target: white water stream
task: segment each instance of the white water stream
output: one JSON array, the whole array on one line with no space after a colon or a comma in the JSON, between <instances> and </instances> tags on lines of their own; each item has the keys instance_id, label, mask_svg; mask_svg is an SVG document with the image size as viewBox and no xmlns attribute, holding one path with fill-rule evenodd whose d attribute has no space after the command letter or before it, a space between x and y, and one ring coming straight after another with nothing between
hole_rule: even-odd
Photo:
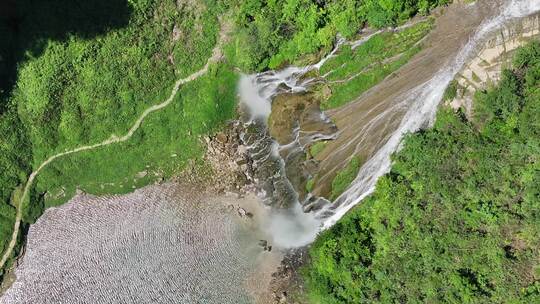
<instances>
[{"instance_id":1,"label":"white water stream","mask_svg":"<svg viewBox=\"0 0 540 304\"><path fill-rule=\"evenodd\" d=\"M401 103L408 105L408 109L398 128L383 147L361 167L357 177L349 188L330 205L318 212L322 214L333 214L325 218L323 228L328 228L335 224L345 213L374 191L377 179L391 170L391 154L398 150L401 140L406 133L417 131L427 123L432 124L440 101L446 88L460 70L485 38L495 30L499 28L511 19L524 17L534 13L540 11L540 0L512 0L502 7L499 15L483 23L469 41L456 56L451 65L442 68L434 78L418 86L406 95Z\"/></svg>"},{"instance_id":2,"label":"white water stream","mask_svg":"<svg viewBox=\"0 0 540 304\"><path fill-rule=\"evenodd\" d=\"M448 66L443 67L432 79L419 85L404 96L396 108L404 107L408 109L399 126L391 135L388 140L361 168L356 178L348 190L334 201L323 208L308 215L304 214L300 215L296 206L288 216L281 215L277 217L275 227L270 227L276 240L283 239L282 246L300 246L310 243L321 229L325 229L331 227L349 210L374 191L378 178L387 173L391 167L391 154L399 149L401 140L406 133L418 131L421 127L433 122L437 109L445 89L486 37L511 19L524 17L534 13L540 11L540 0L509 0L502 5L498 15L482 24L468 42L455 57ZM347 42L340 38L335 48L318 63L304 67L289 67L279 71L270 71L253 75L246 75L241 78L239 86L240 101L248 108L252 119L258 118L266 121L271 113L271 103L274 96L283 93L293 93L306 91L315 80L301 78L308 72L319 68L329 59L333 57L341 45ZM347 44L355 48L369 39L371 35ZM301 232L293 230L297 225L303 228Z\"/></svg>"}]
</instances>

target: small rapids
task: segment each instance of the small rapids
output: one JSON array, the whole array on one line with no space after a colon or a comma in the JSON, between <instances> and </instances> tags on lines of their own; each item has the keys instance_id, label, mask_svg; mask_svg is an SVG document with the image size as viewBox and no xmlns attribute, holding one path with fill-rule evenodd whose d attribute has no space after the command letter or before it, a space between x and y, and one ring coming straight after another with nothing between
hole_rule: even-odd
<instances>
[{"instance_id":1,"label":"small rapids","mask_svg":"<svg viewBox=\"0 0 540 304\"><path fill-rule=\"evenodd\" d=\"M270 159L276 164L272 173L266 175L260 195L268 200L278 200L268 205L278 205L282 208L274 212L275 216L270 221L276 221L269 229L275 240L280 240L280 246L293 247L305 245L311 242L320 230L331 227L349 210L374 191L378 178L387 173L391 167L390 155L399 149L402 138L406 133L413 132L433 123L437 109L445 89L487 36L510 20L527 16L540 10L540 0L510 0L501 5L498 15L482 23L468 41L448 64L440 69L432 79L422 83L398 98L397 104L388 111L395 109L407 109L398 127L389 135L387 142L369 158L360 169L356 178L348 189L332 203L320 198L318 204L323 207L306 214L301 211L300 203L293 187L287 177L285 165L287 161L280 152L285 149L291 149L295 151L303 151L307 145L315 141L331 139L338 134L318 134L307 139L301 139L299 134L295 134L295 140L289 144L281 146L269 136L266 124L272 109L272 101L278 94L307 92L311 86L329 74L323 75L319 79L304 77L311 71L320 69L328 59L333 58L342 44L349 44L353 49L359 46L380 31L349 43L340 37L333 51L317 63L303 67L288 67L280 71L268 71L263 73L242 76L239 85L240 100L250 114L244 119L248 129L256 126L257 132L246 136L244 141L249 147L249 152L261 166ZM267 191L268 183L282 186L287 195L275 196L275 191ZM283 197L287 197L287 202L283 204ZM322 113L322 119L327 119Z\"/></svg>"},{"instance_id":2,"label":"small rapids","mask_svg":"<svg viewBox=\"0 0 540 304\"><path fill-rule=\"evenodd\" d=\"M306 245L313 241L322 223L311 214L302 211L297 192L287 176L286 167L288 160L303 152L306 145L314 141L331 139L334 135L316 133L305 136L300 136L300 131L295 128L295 141L285 145L279 145L269 134L267 122L271 112L271 105L273 98L280 94L305 92L317 81L312 78L303 79L308 72L319 69L329 59L333 57L345 40L340 38L335 48L325 57L317 63L304 67L290 67L280 71L272 71L251 75L243 75L240 80L239 85L240 100L246 111L246 117L243 118L246 132L241 136L253 162L252 166L260 192L260 196L266 205L275 207L271 215L268 226L276 245L287 248ZM321 120L328 122L328 118L322 116Z\"/></svg>"}]
</instances>

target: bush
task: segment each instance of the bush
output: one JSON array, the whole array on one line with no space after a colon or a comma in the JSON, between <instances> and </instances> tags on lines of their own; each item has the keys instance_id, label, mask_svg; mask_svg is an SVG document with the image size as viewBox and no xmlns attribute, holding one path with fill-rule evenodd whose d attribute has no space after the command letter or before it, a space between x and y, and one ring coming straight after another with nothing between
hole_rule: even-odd
<instances>
[{"instance_id":1,"label":"bush","mask_svg":"<svg viewBox=\"0 0 540 304\"><path fill-rule=\"evenodd\" d=\"M372 0L357 1L353 0L338 1L290 0L284 2L261 0L241 1L236 18L240 33L236 47L240 58L244 58L241 66L246 70L262 70L268 68L274 69L288 63L296 61L300 56L315 52L321 49L330 49L338 32L347 38L355 36L363 25L367 23L374 27L380 27L396 25L408 19L413 15L419 12L424 14L434 7L449 2L445 0L390 0L386 1Z\"/></svg>"}]
</instances>

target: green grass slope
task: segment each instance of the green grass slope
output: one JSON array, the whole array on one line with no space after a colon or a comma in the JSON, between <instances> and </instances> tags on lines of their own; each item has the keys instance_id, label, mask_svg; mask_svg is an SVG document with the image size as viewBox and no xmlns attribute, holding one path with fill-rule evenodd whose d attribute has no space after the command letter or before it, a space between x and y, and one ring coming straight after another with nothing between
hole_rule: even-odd
<instances>
[{"instance_id":1,"label":"green grass slope","mask_svg":"<svg viewBox=\"0 0 540 304\"><path fill-rule=\"evenodd\" d=\"M367 22L376 27L399 24L418 12L423 13L447 0L406 1L392 0L383 5L378 1L340 1L290 0L283 2L260 0L198 0L186 1L164 0L80 0L51 2L43 0L8 0L0 5L0 32L6 39L0 42L0 67L3 75L0 85L0 234L0 248L5 249L13 226L17 190L26 183L29 174L46 159L60 152L106 140L112 134L123 135L143 111L167 98L175 81L203 67L218 39L219 25L218 17L234 18L236 27L229 44L225 46L226 62L213 65L205 76L182 87L171 105L159 112L152 113L129 141L57 159L41 172L31 192L31 199L25 202L23 229L38 218L46 207L65 203L78 188L94 194L124 193L162 178L166 178L183 170L188 162L200 160L204 150L198 137L215 131L235 115L235 92L238 66L245 71L259 70L292 62L309 53L323 52L333 43L338 32L351 37Z\"/></svg>"}]
</instances>

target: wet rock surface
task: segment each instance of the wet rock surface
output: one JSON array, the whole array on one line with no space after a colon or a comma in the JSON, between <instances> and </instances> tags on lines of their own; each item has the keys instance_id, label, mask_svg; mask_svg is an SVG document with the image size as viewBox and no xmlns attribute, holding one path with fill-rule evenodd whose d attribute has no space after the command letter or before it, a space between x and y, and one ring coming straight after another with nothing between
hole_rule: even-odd
<instances>
[{"instance_id":1,"label":"wet rock surface","mask_svg":"<svg viewBox=\"0 0 540 304\"><path fill-rule=\"evenodd\" d=\"M257 191L262 198L265 204L271 206L278 208L286 208L297 202L297 195L286 175L283 159L279 156L279 147L269 134L266 122L259 120L254 120L245 125L245 131L242 135L242 143L246 146L249 157L248 167L253 171L254 183L257 187Z\"/></svg>"},{"instance_id":2,"label":"wet rock surface","mask_svg":"<svg viewBox=\"0 0 540 304\"><path fill-rule=\"evenodd\" d=\"M309 158L308 148L317 141L331 139L335 136L337 129L335 125L325 117L321 110L317 99L310 94L302 93L300 94L282 94L277 96L272 103L272 110L269 120L268 126L270 135L280 144L279 152L281 157L285 163L285 172L288 179L297 193L299 201L304 203L308 197L307 196L306 184L313 172L316 172L318 162Z\"/></svg>"}]
</instances>

